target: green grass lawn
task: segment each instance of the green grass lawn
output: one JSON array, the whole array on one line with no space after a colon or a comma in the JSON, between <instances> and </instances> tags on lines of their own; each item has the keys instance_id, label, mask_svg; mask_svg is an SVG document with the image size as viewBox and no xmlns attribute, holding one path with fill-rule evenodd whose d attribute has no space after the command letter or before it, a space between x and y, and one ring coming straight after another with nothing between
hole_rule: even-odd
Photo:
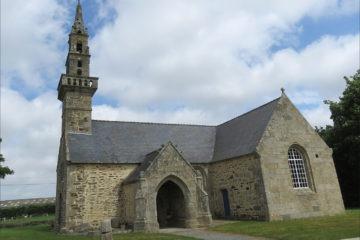
<instances>
[{"instance_id":1,"label":"green grass lawn","mask_svg":"<svg viewBox=\"0 0 360 240\"><path fill-rule=\"evenodd\" d=\"M281 221L270 222L238 221L234 223L214 227L209 230L220 232L244 234L246 235L266 237L274 239L293 240L327 240L360 237L360 209L355 210L347 210L345 214L328 217L324 217L305 219ZM58 235L53 232L48 224L37 224L39 225L5 228L0 228L0 240L64 240L66 239L71 240L98 240L99 236L95 237ZM156 234L131 233L127 234L114 235L114 240L192 240L195 238L184 237L167 234ZM38 216L38 217L9 220L6 223L20 224L32 221L39 222L52 220L54 216Z\"/></svg>"},{"instance_id":2,"label":"green grass lawn","mask_svg":"<svg viewBox=\"0 0 360 240\"><path fill-rule=\"evenodd\" d=\"M54 215L43 215L41 216L37 216L29 217L25 218L23 217L12 219L6 220L4 221L0 221L0 227L5 226L15 226L31 224L35 224L41 222L43 223L51 221L54 219Z\"/></svg>"},{"instance_id":3,"label":"green grass lawn","mask_svg":"<svg viewBox=\"0 0 360 240\"><path fill-rule=\"evenodd\" d=\"M54 233L48 225L41 224L41 225L30 226L11 228L4 228L0 229L0 239L3 240L64 240L99 240L100 238L99 236L93 237L80 236L58 235ZM195 238L184 237L167 234L129 233L125 234L114 235L114 240L194 240Z\"/></svg>"},{"instance_id":4,"label":"green grass lawn","mask_svg":"<svg viewBox=\"0 0 360 240\"><path fill-rule=\"evenodd\" d=\"M233 223L214 227L210 230L221 232L230 233L246 234L245 235L266 237L274 239L290 240L328 240L359 237L360 235L360 209L354 210L347 210L345 214L327 217L323 217L304 219L268 222L240 221Z\"/></svg>"}]
</instances>

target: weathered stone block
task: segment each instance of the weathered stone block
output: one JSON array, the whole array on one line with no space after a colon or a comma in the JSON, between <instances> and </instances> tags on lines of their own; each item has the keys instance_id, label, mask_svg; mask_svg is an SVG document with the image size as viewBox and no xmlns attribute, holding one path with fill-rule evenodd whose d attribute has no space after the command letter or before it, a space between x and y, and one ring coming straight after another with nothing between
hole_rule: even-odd
<instances>
[{"instance_id":1,"label":"weathered stone block","mask_svg":"<svg viewBox=\"0 0 360 240\"><path fill-rule=\"evenodd\" d=\"M103 220L101 224L101 233L107 233L112 232L111 221L110 219L105 219L107 220Z\"/></svg>"},{"instance_id":2,"label":"weathered stone block","mask_svg":"<svg viewBox=\"0 0 360 240\"><path fill-rule=\"evenodd\" d=\"M110 233L103 233L101 234L101 238L99 239L104 240L113 240L113 236L112 232L108 232Z\"/></svg>"}]
</instances>

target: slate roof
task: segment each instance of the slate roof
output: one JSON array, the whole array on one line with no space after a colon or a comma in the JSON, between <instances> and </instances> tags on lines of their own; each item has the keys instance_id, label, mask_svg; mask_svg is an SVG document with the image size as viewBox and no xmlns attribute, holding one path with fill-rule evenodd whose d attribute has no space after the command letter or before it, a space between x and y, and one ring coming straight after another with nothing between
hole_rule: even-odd
<instances>
[{"instance_id":1,"label":"slate roof","mask_svg":"<svg viewBox=\"0 0 360 240\"><path fill-rule=\"evenodd\" d=\"M248 154L254 152L265 130L280 97L276 99L233 119L222 124L217 127L213 160L215 161L227 159Z\"/></svg>"},{"instance_id":2,"label":"slate roof","mask_svg":"<svg viewBox=\"0 0 360 240\"><path fill-rule=\"evenodd\" d=\"M148 123L92 120L92 134L78 134L72 133L68 134L68 145L70 161L76 163L141 163L147 159L148 154L153 152L167 142L171 141L180 152L185 159L191 163L207 163L231 158L248 154L254 152L280 98L276 99L218 126Z\"/></svg>"},{"instance_id":3,"label":"slate roof","mask_svg":"<svg viewBox=\"0 0 360 240\"><path fill-rule=\"evenodd\" d=\"M68 145L71 162L78 163L141 163L147 154L159 148L164 144L171 141L188 161L194 163L199 163L210 162L212 159L214 146L215 132L215 127L211 126L170 124L146 123L130 122L108 121L102 121L92 120L92 134L68 134Z\"/></svg>"},{"instance_id":4,"label":"slate roof","mask_svg":"<svg viewBox=\"0 0 360 240\"><path fill-rule=\"evenodd\" d=\"M150 165L155 158L159 155L160 151L160 149L158 150L156 150L146 155L139 167L138 167L133 171L130 174L124 181L124 183L131 183L136 181L139 179L141 170L142 171L145 171Z\"/></svg>"}]
</instances>

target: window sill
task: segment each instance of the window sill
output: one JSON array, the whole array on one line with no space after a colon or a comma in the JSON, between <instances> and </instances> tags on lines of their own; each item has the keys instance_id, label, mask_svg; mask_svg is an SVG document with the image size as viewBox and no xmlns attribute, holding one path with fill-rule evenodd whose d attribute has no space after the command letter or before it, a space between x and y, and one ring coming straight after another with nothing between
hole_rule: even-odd
<instances>
[{"instance_id":1,"label":"window sill","mask_svg":"<svg viewBox=\"0 0 360 240\"><path fill-rule=\"evenodd\" d=\"M296 195L313 195L317 193L312 189L308 187L304 188L293 188L293 192L294 191Z\"/></svg>"}]
</instances>

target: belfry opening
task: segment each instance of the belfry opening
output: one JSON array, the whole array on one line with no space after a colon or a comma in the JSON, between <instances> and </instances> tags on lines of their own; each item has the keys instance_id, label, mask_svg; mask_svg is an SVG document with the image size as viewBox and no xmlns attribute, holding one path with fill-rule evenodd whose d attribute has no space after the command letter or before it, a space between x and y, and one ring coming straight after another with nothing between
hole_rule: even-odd
<instances>
[{"instance_id":1,"label":"belfry opening","mask_svg":"<svg viewBox=\"0 0 360 240\"><path fill-rule=\"evenodd\" d=\"M182 228L185 227L186 213L186 206L184 194L180 187L175 183L169 180L164 183L160 188L157 193L156 201L157 209L157 218L160 228L165 228L178 227Z\"/></svg>"}]
</instances>

